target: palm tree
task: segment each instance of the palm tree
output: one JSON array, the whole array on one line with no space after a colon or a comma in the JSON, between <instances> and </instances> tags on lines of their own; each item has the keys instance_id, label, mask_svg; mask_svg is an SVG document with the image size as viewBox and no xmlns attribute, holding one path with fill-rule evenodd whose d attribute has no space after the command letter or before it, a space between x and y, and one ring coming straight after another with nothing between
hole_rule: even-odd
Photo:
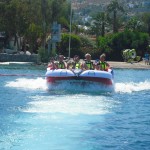
<instances>
[{"instance_id":1,"label":"palm tree","mask_svg":"<svg viewBox=\"0 0 150 150\"><path fill-rule=\"evenodd\" d=\"M118 31L118 27L117 14L118 11L124 12L124 10L122 6L120 5L119 4L117 0L115 0L111 1L111 3L107 6L107 10L109 13L113 13L113 33L119 32Z\"/></svg>"},{"instance_id":2,"label":"palm tree","mask_svg":"<svg viewBox=\"0 0 150 150\"><path fill-rule=\"evenodd\" d=\"M103 12L101 12L97 14L95 18L94 16L94 20L93 24L92 29L94 32L95 34L96 32L96 37L100 36L104 36L105 34L105 27L107 23L107 14Z\"/></svg>"},{"instance_id":3,"label":"palm tree","mask_svg":"<svg viewBox=\"0 0 150 150\"><path fill-rule=\"evenodd\" d=\"M54 21L58 21L58 20L62 15L63 17L63 10L65 7L66 4L67 6L67 1L65 0L52 0L52 6L51 4L52 14L52 23Z\"/></svg>"}]
</instances>

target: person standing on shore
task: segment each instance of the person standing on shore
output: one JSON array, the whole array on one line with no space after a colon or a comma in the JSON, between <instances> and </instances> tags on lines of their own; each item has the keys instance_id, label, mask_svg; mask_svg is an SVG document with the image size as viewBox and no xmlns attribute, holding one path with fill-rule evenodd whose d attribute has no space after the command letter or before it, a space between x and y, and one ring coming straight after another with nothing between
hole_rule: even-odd
<instances>
[{"instance_id":1,"label":"person standing on shore","mask_svg":"<svg viewBox=\"0 0 150 150\"><path fill-rule=\"evenodd\" d=\"M149 58L150 56L148 52L146 51L144 55L145 64L148 65L149 65Z\"/></svg>"},{"instance_id":2,"label":"person standing on shore","mask_svg":"<svg viewBox=\"0 0 150 150\"><path fill-rule=\"evenodd\" d=\"M108 70L110 67L110 65L105 61L106 55L103 53L104 54L100 55L100 61L96 64L96 68L97 70L108 71Z\"/></svg>"}]
</instances>

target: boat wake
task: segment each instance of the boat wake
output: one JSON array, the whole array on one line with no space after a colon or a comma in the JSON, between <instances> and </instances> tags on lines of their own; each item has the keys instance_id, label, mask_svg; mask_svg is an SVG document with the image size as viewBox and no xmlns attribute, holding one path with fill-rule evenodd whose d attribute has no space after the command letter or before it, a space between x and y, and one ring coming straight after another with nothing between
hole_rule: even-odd
<instances>
[{"instance_id":1,"label":"boat wake","mask_svg":"<svg viewBox=\"0 0 150 150\"><path fill-rule=\"evenodd\" d=\"M129 93L143 91L150 90L150 81L147 80L143 82L133 83L135 82L121 83L116 83L115 86L115 92L124 93Z\"/></svg>"},{"instance_id":2,"label":"boat wake","mask_svg":"<svg viewBox=\"0 0 150 150\"><path fill-rule=\"evenodd\" d=\"M53 95L49 97L43 96L39 97L39 96L32 97L33 101L28 103L28 107L24 109L21 110L21 111L29 113L50 113L54 114L55 113L59 113L75 115L82 114L87 115L91 115L106 114L111 112L111 110L117 102L115 101L111 98L109 98L109 100L104 96L100 96L98 95L93 98L91 95L77 94L73 94L75 95L71 95L65 96L67 95L61 96L61 97L57 95L58 96Z\"/></svg>"},{"instance_id":3,"label":"boat wake","mask_svg":"<svg viewBox=\"0 0 150 150\"><path fill-rule=\"evenodd\" d=\"M35 79L20 78L16 79L15 81L11 81L7 82L5 86L8 87L10 87L22 89L29 90L29 89L34 90L40 89L42 90L46 90L47 88L45 79L44 79L40 77Z\"/></svg>"},{"instance_id":4,"label":"boat wake","mask_svg":"<svg viewBox=\"0 0 150 150\"><path fill-rule=\"evenodd\" d=\"M108 92L125 93L140 92L138 91L150 90L150 81L148 80L147 80L143 82L139 82L135 83L133 82L119 83L115 83L114 86L106 86L98 84L93 84L88 82L87 84L75 84L72 82L68 82L64 81L63 83L57 85L49 84L47 86L45 79L41 78L31 79L23 78L19 78L14 81L11 81L7 82L5 86L7 87L16 88L27 90L38 90L36 89L43 90L48 90L49 88L49 91L59 91L59 93L62 91L70 92L75 93L86 92L95 93Z\"/></svg>"},{"instance_id":5,"label":"boat wake","mask_svg":"<svg viewBox=\"0 0 150 150\"><path fill-rule=\"evenodd\" d=\"M96 84L94 84L91 82L84 83L80 82L80 83L81 84L72 82L64 81L60 84L48 84L47 86L46 80L42 78L31 79L23 78L19 78L14 81L10 81L6 83L5 87L17 88L25 90L31 89L32 90L38 90L36 89L42 90L55 91L59 91L60 94L62 90L63 91L75 93L86 92L92 92L96 93L103 92L111 92L115 89L114 88L113 86L107 86L94 83Z\"/></svg>"}]
</instances>

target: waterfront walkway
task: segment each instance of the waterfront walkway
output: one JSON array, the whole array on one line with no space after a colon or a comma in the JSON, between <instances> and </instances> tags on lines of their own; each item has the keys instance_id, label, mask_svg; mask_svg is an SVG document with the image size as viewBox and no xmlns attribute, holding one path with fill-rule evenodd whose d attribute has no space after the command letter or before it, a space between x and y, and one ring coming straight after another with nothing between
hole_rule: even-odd
<instances>
[{"instance_id":1,"label":"waterfront walkway","mask_svg":"<svg viewBox=\"0 0 150 150\"><path fill-rule=\"evenodd\" d=\"M111 67L116 68L120 68L135 69L150 69L150 65L146 65L144 61L131 63L124 62L120 62L108 61L108 63L109 63Z\"/></svg>"}]
</instances>

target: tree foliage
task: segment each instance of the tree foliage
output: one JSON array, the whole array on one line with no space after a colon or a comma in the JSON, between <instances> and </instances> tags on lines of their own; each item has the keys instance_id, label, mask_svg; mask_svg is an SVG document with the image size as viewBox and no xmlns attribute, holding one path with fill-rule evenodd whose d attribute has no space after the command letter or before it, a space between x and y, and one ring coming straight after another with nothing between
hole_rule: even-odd
<instances>
[{"instance_id":1,"label":"tree foliage","mask_svg":"<svg viewBox=\"0 0 150 150\"><path fill-rule=\"evenodd\" d=\"M15 36L16 34L19 36L23 36L27 43L29 40L32 48L37 38L42 38L40 39L44 40L46 33L50 31L50 28L54 20L55 21L59 21L59 19L63 16L65 21L65 18L67 23L68 19L68 14L67 14L65 9L67 9L66 5L65 4L67 3L66 0L35 0L37 1L31 0L7 0L0 2L0 20L1 24L0 25L0 31L5 31L8 37ZM34 28L34 33L33 31Z\"/></svg>"},{"instance_id":2,"label":"tree foliage","mask_svg":"<svg viewBox=\"0 0 150 150\"><path fill-rule=\"evenodd\" d=\"M88 32L78 27L78 25L72 24L72 29L76 35L71 33L71 57L76 54L78 54L83 57L85 53L89 52L95 57L99 55L100 53L104 52L108 53L109 59L116 60L121 60L122 56L121 55L123 49L131 48L135 48L139 54L139 55L143 55L148 46L148 34L144 34L146 33L150 33L150 13L144 13L141 17L133 17L128 19L126 24L122 21L122 25L123 30L125 29L127 30L121 33L117 33L120 19L119 12L124 12L123 7L119 4L117 0L112 0L108 6L106 12L99 12L94 18L94 23L92 27L92 33L98 37L99 37L97 43L86 36ZM37 39L44 43L47 35L51 32L51 28L53 21L56 21L62 25L62 28L64 28L68 31L69 30L70 8L70 3L66 0L0 0L0 31L5 31L8 38L14 36L20 36L24 37L26 43L30 45L29 49L32 53L37 47ZM63 53L66 57L68 54L69 38L70 34L62 34L62 41L58 45L58 53ZM109 31L112 25L114 34L108 35L106 37L102 37L106 34L106 26ZM45 49L40 48L41 55L47 55L44 50L43 54L42 51ZM76 36L82 32L84 36ZM43 58L44 62L48 57ZM109 18L107 15L107 10L109 14ZM144 31L145 33L140 33ZM81 20L81 18L78 19Z\"/></svg>"},{"instance_id":3,"label":"tree foliage","mask_svg":"<svg viewBox=\"0 0 150 150\"><path fill-rule=\"evenodd\" d=\"M86 53L90 53L93 57L94 58L96 56L98 51L97 52L96 43L94 41L85 36L80 36L73 34L71 34L71 48L70 49L71 53L71 57L75 56L73 55L78 55L82 58L84 58L84 56ZM62 34L62 40L58 46L58 53L60 53L66 56L68 56L68 51L69 37L70 35L68 34Z\"/></svg>"},{"instance_id":4,"label":"tree foliage","mask_svg":"<svg viewBox=\"0 0 150 150\"><path fill-rule=\"evenodd\" d=\"M69 36L71 39L71 45L70 49L71 53L71 57L72 57L76 54L79 54L80 53L81 41L79 37L80 36L78 36L74 34L70 34L72 35L68 34L64 33L63 35L62 33L62 41L59 43L58 48L58 53L60 53L66 56L68 56L69 51L68 46L69 48Z\"/></svg>"},{"instance_id":5,"label":"tree foliage","mask_svg":"<svg viewBox=\"0 0 150 150\"><path fill-rule=\"evenodd\" d=\"M113 13L113 21L112 19L113 23L113 31L114 33L118 32L118 24L117 15L118 11L124 12L124 11L123 7L119 4L117 0L115 0L111 1L111 3L107 6L107 10L109 13Z\"/></svg>"},{"instance_id":6,"label":"tree foliage","mask_svg":"<svg viewBox=\"0 0 150 150\"><path fill-rule=\"evenodd\" d=\"M93 25L91 26L91 30L95 35L96 33L96 37L100 36L104 36L105 34L106 23L107 25L108 23L108 18L107 13L103 12L99 12L101 13L96 13L98 14L94 17L93 18Z\"/></svg>"},{"instance_id":7,"label":"tree foliage","mask_svg":"<svg viewBox=\"0 0 150 150\"><path fill-rule=\"evenodd\" d=\"M126 29L133 31L142 31L143 23L142 22L139 18L134 16L135 17L130 18L130 19L126 25Z\"/></svg>"},{"instance_id":8,"label":"tree foliage","mask_svg":"<svg viewBox=\"0 0 150 150\"><path fill-rule=\"evenodd\" d=\"M143 56L144 52L146 51L148 46L149 38L148 34L140 32L125 31L125 32L118 33L110 35L108 35L105 37L99 37L98 44L98 46L102 53L103 52L104 52L108 54L108 58L111 60L121 61L123 60L122 55L122 50L127 49L136 49L138 55Z\"/></svg>"},{"instance_id":9,"label":"tree foliage","mask_svg":"<svg viewBox=\"0 0 150 150\"><path fill-rule=\"evenodd\" d=\"M147 31L150 36L150 13L145 13L142 15L142 19L146 26Z\"/></svg>"}]
</instances>

